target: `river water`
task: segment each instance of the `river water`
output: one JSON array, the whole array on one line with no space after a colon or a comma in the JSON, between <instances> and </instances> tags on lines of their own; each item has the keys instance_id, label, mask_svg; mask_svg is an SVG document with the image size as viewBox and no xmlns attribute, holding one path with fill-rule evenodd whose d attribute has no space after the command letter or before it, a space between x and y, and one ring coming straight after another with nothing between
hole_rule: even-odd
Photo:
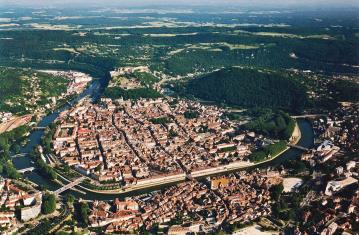
<instances>
[{"instance_id":1,"label":"river water","mask_svg":"<svg viewBox=\"0 0 359 235\"><path fill-rule=\"evenodd\" d=\"M82 194L74 191L66 192L64 193L72 193L75 197L90 200L111 200L117 197L121 198L146 193L163 188L163 185L156 187L150 188L143 190L138 190L134 192L130 192L119 195L117 194L111 194L107 195L89 192ZM304 119L298 119L298 124L302 135L298 145L308 148L312 147L314 143L314 134L310 122ZM289 149L272 161L255 166L259 167L277 166L281 164L285 161L294 159L301 155L302 151L295 149ZM36 170L30 173L26 173L25 177L29 180L48 189L53 191L59 188L61 186L40 175ZM90 96L94 99L98 98L101 92L102 85L100 80L94 80L90 86L78 97L69 103L74 104L83 97ZM38 130L31 133L29 137L29 142L21 150L22 153L29 153L35 146L40 144L41 138L44 134L44 130ZM70 107L70 104L67 104L45 117L40 121L39 126L46 127L50 125L58 116L61 112ZM26 168L35 165L28 156L24 157L18 157L12 159L15 167L18 169Z\"/></svg>"}]
</instances>

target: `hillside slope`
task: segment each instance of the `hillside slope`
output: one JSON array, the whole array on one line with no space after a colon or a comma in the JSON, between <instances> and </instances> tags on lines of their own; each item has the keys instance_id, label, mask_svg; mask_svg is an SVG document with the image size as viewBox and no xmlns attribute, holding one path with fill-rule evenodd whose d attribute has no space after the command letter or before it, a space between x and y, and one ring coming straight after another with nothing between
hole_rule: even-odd
<instances>
[{"instance_id":1,"label":"hillside slope","mask_svg":"<svg viewBox=\"0 0 359 235\"><path fill-rule=\"evenodd\" d=\"M279 108L294 112L300 112L304 107L307 101L305 88L294 79L285 74L281 74L272 72L264 72L254 69L233 67L220 70L189 81L186 87L187 92L199 98L224 103L249 107L262 107Z\"/></svg>"}]
</instances>

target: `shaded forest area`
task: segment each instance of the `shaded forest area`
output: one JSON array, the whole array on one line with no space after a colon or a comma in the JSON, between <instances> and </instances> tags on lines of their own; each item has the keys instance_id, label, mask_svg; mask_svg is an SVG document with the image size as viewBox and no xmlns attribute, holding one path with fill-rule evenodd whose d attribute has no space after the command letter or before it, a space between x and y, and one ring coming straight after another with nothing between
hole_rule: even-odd
<instances>
[{"instance_id":1,"label":"shaded forest area","mask_svg":"<svg viewBox=\"0 0 359 235\"><path fill-rule=\"evenodd\" d=\"M212 73L189 81L185 88L187 92L199 98L216 102L247 107L262 107L283 109L292 112L301 112L304 108L307 102L307 96L304 87L294 79L279 73L267 72L261 72L255 69L231 67L233 68L223 69Z\"/></svg>"}]
</instances>

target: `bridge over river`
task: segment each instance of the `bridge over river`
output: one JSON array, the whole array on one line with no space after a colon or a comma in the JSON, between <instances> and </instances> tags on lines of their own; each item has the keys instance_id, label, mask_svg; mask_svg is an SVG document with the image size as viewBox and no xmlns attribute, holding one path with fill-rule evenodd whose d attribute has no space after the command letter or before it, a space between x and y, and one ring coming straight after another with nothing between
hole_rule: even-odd
<instances>
[{"instance_id":1,"label":"bridge over river","mask_svg":"<svg viewBox=\"0 0 359 235\"><path fill-rule=\"evenodd\" d=\"M32 130L44 130L48 127L37 126L35 127L33 127Z\"/></svg>"},{"instance_id":2,"label":"bridge over river","mask_svg":"<svg viewBox=\"0 0 359 235\"><path fill-rule=\"evenodd\" d=\"M62 187L54 191L53 193L57 196L63 192L81 183L81 182L87 177L83 176L79 178L78 178L75 180L66 185L65 185Z\"/></svg>"},{"instance_id":3,"label":"bridge over river","mask_svg":"<svg viewBox=\"0 0 359 235\"><path fill-rule=\"evenodd\" d=\"M287 144L288 147L294 148L304 151L308 151L311 149L307 148L306 148L302 146L291 144Z\"/></svg>"},{"instance_id":4,"label":"bridge over river","mask_svg":"<svg viewBox=\"0 0 359 235\"><path fill-rule=\"evenodd\" d=\"M20 153L18 154L17 154L10 156L11 158L24 157L28 154L26 153Z\"/></svg>"},{"instance_id":5,"label":"bridge over river","mask_svg":"<svg viewBox=\"0 0 359 235\"><path fill-rule=\"evenodd\" d=\"M31 172L36 169L34 168L36 167L29 167L27 168L22 169L16 171L18 171L18 172L23 174L23 173L27 172Z\"/></svg>"}]
</instances>

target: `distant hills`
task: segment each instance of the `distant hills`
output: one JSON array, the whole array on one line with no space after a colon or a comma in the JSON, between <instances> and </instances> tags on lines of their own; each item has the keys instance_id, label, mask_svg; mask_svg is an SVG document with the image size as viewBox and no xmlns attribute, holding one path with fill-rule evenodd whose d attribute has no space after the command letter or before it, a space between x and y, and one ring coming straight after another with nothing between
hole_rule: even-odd
<instances>
[{"instance_id":1,"label":"distant hills","mask_svg":"<svg viewBox=\"0 0 359 235\"><path fill-rule=\"evenodd\" d=\"M307 103L307 96L304 87L292 77L284 73L265 71L261 71L257 69L247 68L232 67L220 70L189 81L186 86L186 91L196 97L207 100L234 105L250 107L258 107L279 108L293 112L301 112Z\"/></svg>"}]
</instances>

